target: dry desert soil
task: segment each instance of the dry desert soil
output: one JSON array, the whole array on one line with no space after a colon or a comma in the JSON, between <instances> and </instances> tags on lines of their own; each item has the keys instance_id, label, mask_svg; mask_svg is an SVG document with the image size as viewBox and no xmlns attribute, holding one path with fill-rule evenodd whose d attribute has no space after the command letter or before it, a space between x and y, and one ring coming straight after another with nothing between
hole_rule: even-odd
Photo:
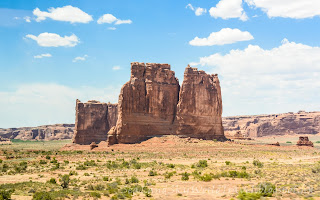
<instances>
[{"instance_id":1,"label":"dry desert soil","mask_svg":"<svg viewBox=\"0 0 320 200\"><path fill-rule=\"evenodd\" d=\"M11 199L170 199L320 199L320 141L320 135L308 136L314 143L316 147L299 147L295 145L299 136L288 136L261 138L253 140L240 140L224 142L209 141L168 136L153 138L138 144L123 145L119 144L108 147L105 143L100 143L98 147L91 150L89 146L72 145L70 140L39 142L31 142L15 140L10 143L0 144L0 193L12 193ZM281 146L267 145L279 141Z\"/></svg>"}]
</instances>

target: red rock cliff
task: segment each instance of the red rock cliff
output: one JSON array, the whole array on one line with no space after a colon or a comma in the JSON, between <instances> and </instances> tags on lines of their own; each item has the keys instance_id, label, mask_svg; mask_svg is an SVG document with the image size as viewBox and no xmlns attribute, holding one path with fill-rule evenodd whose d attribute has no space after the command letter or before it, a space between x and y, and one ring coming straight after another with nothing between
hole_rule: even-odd
<instances>
[{"instance_id":1,"label":"red rock cliff","mask_svg":"<svg viewBox=\"0 0 320 200\"><path fill-rule=\"evenodd\" d=\"M114 123L115 125L117 113L117 104L111 104L101 103L98 101L88 101L87 103L83 103L77 100L76 105L76 114L75 131L73 139L73 143L81 144L85 144L87 145L93 142L99 143L99 142L107 140L107 133Z\"/></svg>"},{"instance_id":2,"label":"red rock cliff","mask_svg":"<svg viewBox=\"0 0 320 200\"><path fill-rule=\"evenodd\" d=\"M170 65L166 64L135 63L131 63L131 79L122 87L119 99L119 112L117 126L109 132L109 144L118 143L135 143L149 138L153 136L162 135L174 134L173 125L176 113L176 106L178 101L179 87L179 83L174 72L170 70Z\"/></svg>"},{"instance_id":3,"label":"red rock cliff","mask_svg":"<svg viewBox=\"0 0 320 200\"><path fill-rule=\"evenodd\" d=\"M198 71L197 68L192 68L189 66L185 69L184 78L180 92L179 98L179 102L177 106L177 135L185 135L191 137L206 139L224 139L224 132L222 124L222 100L219 80L217 74L213 75L207 74L203 71Z\"/></svg>"},{"instance_id":4,"label":"red rock cliff","mask_svg":"<svg viewBox=\"0 0 320 200\"><path fill-rule=\"evenodd\" d=\"M216 139L225 140L222 124L222 101L219 81L217 75L208 75L203 71L199 71L195 68L187 67L185 73L183 84L181 90L177 79L173 71L170 70L170 65L164 64L157 64L131 63L131 76L130 81L123 86L119 97L119 112L117 125L109 131L108 144L121 143L134 143L139 142L154 136L169 135L179 135L207 139Z\"/></svg>"}]
</instances>

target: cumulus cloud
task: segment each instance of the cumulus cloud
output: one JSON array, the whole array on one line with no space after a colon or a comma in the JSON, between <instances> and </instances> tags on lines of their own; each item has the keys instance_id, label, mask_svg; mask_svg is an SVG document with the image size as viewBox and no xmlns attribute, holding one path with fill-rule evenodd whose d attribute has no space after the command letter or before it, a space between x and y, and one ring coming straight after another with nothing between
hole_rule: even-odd
<instances>
[{"instance_id":1,"label":"cumulus cloud","mask_svg":"<svg viewBox=\"0 0 320 200\"><path fill-rule=\"evenodd\" d=\"M292 0L288 1L270 0L245 0L248 5L257 8L261 8L266 14L267 12L268 17L275 17L294 18L296 19L309 18L320 15L320 1L318 0Z\"/></svg>"},{"instance_id":2,"label":"cumulus cloud","mask_svg":"<svg viewBox=\"0 0 320 200\"><path fill-rule=\"evenodd\" d=\"M62 46L67 47L72 47L76 46L79 42L79 40L77 36L73 34L69 36L66 36L62 37L59 35L58 34L45 32L46 33L42 33L37 36L29 34L25 36L28 38L35 40L38 44L39 46L48 47L58 47Z\"/></svg>"},{"instance_id":3,"label":"cumulus cloud","mask_svg":"<svg viewBox=\"0 0 320 200\"><path fill-rule=\"evenodd\" d=\"M44 54L42 54L34 56L34 58L39 59L43 58L44 57L52 57L52 55L48 53Z\"/></svg>"},{"instance_id":4,"label":"cumulus cloud","mask_svg":"<svg viewBox=\"0 0 320 200\"><path fill-rule=\"evenodd\" d=\"M199 7L195 8L191 5L193 4L189 4L185 7L188 8L193 11L194 11L196 16L200 16L206 13L208 11L204 8Z\"/></svg>"},{"instance_id":5,"label":"cumulus cloud","mask_svg":"<svg viewBox=\"0 0 320 200\"><path fill-rule=\"evenodd\" d=\"M122 68L119 66L114 66L112 69L115 71L120 70Z\"/></svg>"},{"instance_id":6,"label":"cumulus cloud","mask_svg":"<svg viewBox=\"0 0 320 200\"><path fill-rule=\"evenodd\" d=\"M242 4L242 0L220 0L216 6L217 7L214 7L210 8L209 12L212 17L217 18L227 19L234 18L238 18L243 21L247 21L248 19L248 17L243 9Z\"/></svg>"},{"instance_id":7,"label":"cumulus cloud","mask_svg":"<svg viewBox=\"0 0 320 200\"><path fill-rule=\"evenodd\" d=\"M11 91L0 91L0 111L0 127L5 128L27 126L34 126L59 123L74 123L75 117L75 104L77 98L84 102L93 99L103 102L109 102L117 103L121 86L115 86L103 88L98 88L85 86L76 88L66 86L54 83L34 83L32 84L26 84L17 86Z\"/></svg>"},{"instance_id":8,"label":"cumulus cloud","mask_svg":"<svg viewBox=\"0 0 320 200\"><path fill-rule=\"evenodd\" d=\"M77 57L74 58L72 62L85 61L88 56L86 55L82 56L81 58L81 56Z\"/></svg>"},{"instance_id":9,"label":"cumulus cloud","mask_svg":"<svg viewBox=\"0 0 320 200\"><path fill-rule=\"evenodd\" d=\"M208 38L202 38L196 37L188 43L193 46L208 46L219 45L230 44L235 43L241 41L246 41L254 39L254 37L247 31L242 31L238 29L223 28L220 31L211 33Z\"/></svg>"},{"instance_id":10,"label":"cumulus cloud","mask_svg":"<svg viewBox=\"0 0 320 200\"><path fill-rule=\"evenodd\" d=\"M50 18L53 20L60 21L64 21L72 23L88 23L93 20L92 16L86 13L80 9L69 5L67 6L55 8L49 8L48 10L49 12L42 11L38 8L37 8L33 10L33 14L37 17L36 20L38 22L42 21L48 18Z\"/></svg>"},{"instance_id":11,"label":"cumulus cloud","mask_svg":"<svg viewBox=\"0 0 320 200\"><path fill-rule=\"evenodd\" d=\"M318 91L320 90L320 47L314 47L303 44L288 41L284 39L279 47L268 50L262 48L256 45L250 45L243 50L232 50L228 53L224 55L218 53L205 57L201 57L199 62L190 64L194 66L197 65L203 67L213 73L218 73L220 78L222 89L224 104L224 115L258 114L265 113L274 113L304 110L319 110L320 95Z\"/></svg>"},{"instance_id":12,"label":"cumulus cloud","mask_svg":"<svg viewBox=\"0 0 320 200\"><path fill-rule=\"evenodd\" d=\"M133 22L130 19L126 20L122 20L117 18L111 14L105 14L99 18L97 22L99 24L107 23L110 24L114 23L115 25L126 24L130 24Z\"/></svg>"},{"instance_id":13,"label":"cumulus cloud","mask_svg":"<svg viewBox=\"0 0 320 200\"><path fill-rule=\"evenodd\" d=\"M112 30L116 30L116 28L114 27L110 27L107 29Z\"/></svg>"}]
</instances>

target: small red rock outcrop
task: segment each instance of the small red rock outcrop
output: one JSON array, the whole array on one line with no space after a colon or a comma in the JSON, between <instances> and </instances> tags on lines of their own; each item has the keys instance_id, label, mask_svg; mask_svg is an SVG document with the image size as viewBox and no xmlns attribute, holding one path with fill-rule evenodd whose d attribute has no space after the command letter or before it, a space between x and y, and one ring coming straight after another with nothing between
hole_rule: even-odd
<instances>
[{"instance_id":1,"label":"small red rock outcrop","mask_svg":"<svg viewBox=\"0 0 320 200\"><path fill-rule=\"evenodd\" d=\"M297 144L299 146L307 146L314 147L313 143L310 141L308 137L300 136L298 141Z\"/></svg>"}]
</instances>

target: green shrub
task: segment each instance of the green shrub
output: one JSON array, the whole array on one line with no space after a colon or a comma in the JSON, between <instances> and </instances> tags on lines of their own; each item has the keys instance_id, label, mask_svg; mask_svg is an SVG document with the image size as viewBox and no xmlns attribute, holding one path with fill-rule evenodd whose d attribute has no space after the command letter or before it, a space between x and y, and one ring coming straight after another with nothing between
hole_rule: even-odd
<instances>
[{"instance_id":1,"label":"green shrub","mask_svg":"<svg viewBox=\"0 0 320 200\"><path fill-rule=\"evenodd\" d=\"M148 176L156 176L157 174L157 172L152 170L150 171L149 172Z\"/></svg>"},{"instance_id":2,"label":"green shrub","mask_svg":"<svg viewBox=\"0 0 320 200\"><path fill-rule=\"evenodd\" d=\"M167 167L170 168L175 168L175 165L173 164L167 164Z\"/></svg>"},{"instance_id":3,"label":"green shrub","mask_svg":"<svg viewBox=\"0 0 320 200\"><path fill-rule=\"evenodd\" d=\"M320 143L320 141L316 141L315 143Z\"/></svg>"},{"instance_id":4,"label":"green shrub","mask_svg":"<svg viewBox=\"0 0 320 200\"><path fill-rule=\"evenodd\" d=\"M166 172L164 175L164 176L166 179L170 179L174 174L174 172Z\"/></svg>"},{"instance_id":5,"label":"green shrub","mask_svg":"<svg viewBox=\"0 0 320 200\"><path fill-rule=\"evenodd\" d=\"M55 163L53 164L57 163L58 163L58 162L54 156L53 159L49 162L51 163Z\"/></svg>"},{"instance_id":6,"label":"green shrub","mask_svg":"<svg viewBox=\"0 0 320 200\"><path fill-rule=\"evenodd\" d=\"M76 169L77 170L86 170L88 168L86 167L85 166L81 164L82 165L77 166Z\"/></svg>"},{"instance_id":7,"label":"green shrub","mask_svg":"<svg viewBox=\"0 0 320 200\"><path fill-rule=\"evenodd\" d=\"M130 180L131 183L139 183L139 181L137 177L136 176L132 176Z\"/></svg>"},{"instance_id":8,"label":"green shrub","mask_svg":"<svg viewBox=\"0 0 320 200\"><path fill-rule=\"evenodd\" d=\"M11 190L0 190L0 200L10 200L11 198L11 196L14 191L14 189L9 189Z\"/></svg>"},{"instance_id":9,"label":"green shrub","mask_svg":"<svg viewBox=\"0 0 320 200\"><path fill-rule=\"evenodd\" d=\"M47 161L43 160L41 160L40 159L39 164L44 165L42 164L47 164Z\"/></svg>"},{"instance_id":10,"label":"green shrub","mask_svg":"<svg viewBox=\"0 0 320 200\"><path fill-rule=\"evenodd\" d=\"M51 178L48 182L52 184L56 184L57 183L55 178Z\"/></svg>"},{"instance_id":11,"label":"green shrub","mask_svg":"<svg viewBox=\"0 0 320 200\"><path fill-rule=\"evenodd\" d=\"M261 183L258 185L260 190L261 195L265 197L272 197L273 194L276 190L276 188L274 184L267 182L265 183Z\"/></svg>"},{"instance_id":12,"label":"green shrub","mask_svg":"<svg viewBox=\"0 0 320 200\"><path fill-rule=\"evenodd\" d=\"M312 169L311 169L313 173L320 173L320 163L316 163Z\"/></svg>"},{"instance_id":13,"label":"green shrub","mask_svg":"<svg viewBox=\"0 0 320 200\"><path fill-rule=\"evenodd\" d=\"M286 143L291 144L292 142L291 141L287 141Z\"/></svg>"},{"instance_id":14,"label":"green shrub","mask_svg":"<svg viewBox=\"0 0 320 200\"><path fill-rule=\"evenodd\" d=\"M226 165L230 165L232 163L229 161L225 161Z\"/></svg>"},{"instance_id":15,"label":"green shrub","mask_svg":"<svg viewBox=\"0 0 320 200\"><path fill-rule=\"evenodd\" d=\"M261 193L249 193L242 190L240 190L237 197L240 200L257 200L261 198Z\"/></svg>"},{"instance_id":16,"label":"green shrub","mask_svg":"<svg viewBox=\"0 0 320 200\"><path fill-rule=\"evenodd\" d=\"M70 176L68 175L63 175L60 181L61 181L61 185L63 189L64 189L68 188L70 181Z\"/></svg>"},{"instance_id":17,"label":"green shrub","mask_svg":"<svg viewBox=\"0 0 320 200\"><path fill-rule=\"evenodd\" d=\"M3 161L4 160L0 159L0 163L3 163Z\"/></svg>"},{"instance_id":18,"label":"green shrub","mask_svg":"<svg viewBox=\"0 0 320 200\"><path fill-rule=\"evenodd\" d=\"M46 157L47 160L50 160L51 158L48 154Z\"/></svg>"},{"instance_id":19,"label":"green shrub","mask_svg":"<svg viewBox=\"0 0 320 200\"><path fill-rule=\"evenodd\" d=\"M69 174L70 176L74 175L78 175L79 174L75 171L70 171Z\"/></svg>"},{"instance_id":20,"label":"green shrub","mask_svg":"<svg viewBox=\"0 0 320 200\"><path fill-rule=\"evenodd\" d=\"M182 175L181 180L185 181L189 180L189 173L186 172L182 173Z\"/></svg>"},{"instance_id":21,"label":"green shrub","mask_svg":"<svg viewBox=\"0 0 320 200\"><path fill-rule=\"evenodd\" d=\"M198 161L200 162L196 163L196 167L203 168L207 167L208 166L207 161L208 160L200 160Z\"/></svg>"},{"instance_id":22,"label":"green shrub","mask_svg":"<svg viewBox=\"0 0 320 200\"><path fill-rule=\"evenodd\" d=\"M101 194L98 192L90 192L90 197L97 198L101 198Z\"/></svg>"},{"instance_id":23,"label":"green shrub","mask_svg":"<svg viewBox=\"0 0 320 200\"><path fill-rule=\"evenodd\" d=\"M203 181L208 182L212 180L212 175L210 174L205 174L199 177L201 181Z\"/></svg>"},{"instance_id":24,"label":"green shrub","mask_svg":"<svg viewBox=\"0 0 320 200\"><path fill-rule=\"evenodd\" d=\"M53 198L51 197L49 192L41 191L43 192L36 192L33 196L33 200L53 200Z\"/></svg>"},{"instance_id":25,"label":"green shrub","mask_svg":"<svg viewBox=\"0 0 320 200\"><path fill-rule=\"evenodd\" d=\"M92 161L85 161L84 164L86 166L96 166L97 165L94 160L90 160Z\"/></svg>"},{"instance_id":26,"label":"green shrub","mask_svg":"<svg viewBox=\"0 0 320 200\"><path fill-rule=\"evenodd\" d=\"M254 160L253 163L253 165L259 167L257 168L262 168L263 167L263 163L258 160Z\"/></svg>"},{"instance_id":27,"label":"green shrub","mask_svg":"<svg viewBox=\"0 0 320 200\"><path fill-rule=\"evenodd\" d=\"M103 177L103 181L109 181L109 177L105 176Z\"/></svg>"}]
</instances>

